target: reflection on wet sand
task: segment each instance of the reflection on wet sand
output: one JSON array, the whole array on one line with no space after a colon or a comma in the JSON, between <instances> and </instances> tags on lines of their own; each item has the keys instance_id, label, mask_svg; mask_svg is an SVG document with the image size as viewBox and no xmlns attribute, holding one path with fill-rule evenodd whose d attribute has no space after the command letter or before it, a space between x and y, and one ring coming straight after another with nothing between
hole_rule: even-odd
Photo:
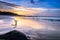
<instances>
[{"instance_id":1,"label":"reflection on wet sand","mask_svg":"<svg viewBox=\"0 0 60 40\"><path fill-rule=\"evenodd\" d=\"M46 25L41 25L43 24L36 21L30 19L26 19L23 17L24 18L19 17L16 17L13 19L17 20L17 27L21 27L25 28L26 27L30 27L36 29L44 29L45 27L44 26Z\"/></svg>"},{"instance_id":2,"label":"reflection on wet sand","mask_svg":"<svg viewBox=\"0 0 60 40\"><path fill-rule=\"evenodd\" d=\"M32 39L32 40L41 40L41 39L48 39L49 40L49 39L60 39L60 21L58 22L58 21L49 21L49 20L38 19L38 20L28 19L23 17L12 17L13 19L7 19L5 20L3 19L4 20L3 22L1 21L0 24L2 23L4 26L2 26L2 29L0 29L1 31L0 32L3 33L5 32L5 33L11 30L18 30L18 31L22 32ZM13 28L11 24L15 24L14 20L17 20L17 27L15 28ZM4 27L7 26L7 27ZM7 16L8 17L8 16ZM4 23L4 24L3 23ZM6 23L6 24L5 23ZM1 26L1 25L0 25ZM10 26L11 25L11 26ZM8 26L9 26L9 27ZM1 28L1 27L0 27Z\"/></svg>"}]
</instances>

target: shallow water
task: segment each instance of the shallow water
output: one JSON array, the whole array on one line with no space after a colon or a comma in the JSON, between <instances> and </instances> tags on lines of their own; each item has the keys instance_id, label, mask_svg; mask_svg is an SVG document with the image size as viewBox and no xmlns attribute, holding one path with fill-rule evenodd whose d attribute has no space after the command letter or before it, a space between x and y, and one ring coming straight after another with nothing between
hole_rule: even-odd
<instances>
[{"instance_id":1,"label":"shallow water","mask_svg":"<svg viewBox=\"0 0 60 40\"><path fill-rule=\"evenodd\" d=\"M53 39L60 39L60 17L39 17L37 18L37 17L33 18L32 17L24 17L25 18L21 17L17 20L17 27L16 28L13 28L14 26L13 26L15 23L13 22L15 18L13 16L0 16L0 34L3 34L12 30L17 30L22 32L27 35L26 36L30 37L30 39L32 39L32 40L42 40L43 39L43 40L46 39L46 40L49 40L50 39L53 40ZM12 25L13 24L13 25Z\"/></svg>"}]
</instances>

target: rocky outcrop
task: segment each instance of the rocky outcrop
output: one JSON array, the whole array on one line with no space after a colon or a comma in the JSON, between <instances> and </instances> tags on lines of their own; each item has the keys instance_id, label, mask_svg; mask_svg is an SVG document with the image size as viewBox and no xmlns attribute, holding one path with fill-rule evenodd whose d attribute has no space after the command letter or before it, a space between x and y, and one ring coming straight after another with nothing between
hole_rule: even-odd
<instances>
[{"instance_id":1,"label":"rocky outcrop","mask_svg":"<svg viewBox=\"0 0 60 40\"><path fill-rule=\"evenodd\" d=\"M0 39L7 40L28 40L25 34L22 33L18 31L14 30L12 31L11 31L5 34L1 35L0 34Z\"/></svg>"}]
</instances>

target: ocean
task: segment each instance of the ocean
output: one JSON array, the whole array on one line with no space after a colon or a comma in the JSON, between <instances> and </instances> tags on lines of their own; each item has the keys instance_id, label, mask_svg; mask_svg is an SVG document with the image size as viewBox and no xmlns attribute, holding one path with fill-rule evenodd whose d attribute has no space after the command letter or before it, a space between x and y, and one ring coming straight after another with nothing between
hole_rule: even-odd
<instances>
[{"instance_id":1,"label":"ocean","mask_svg":"<svg viewBox=\"0 0 60 40\"><path fill-rule=\"evenodd\" d=\"M15 16L17 17L13 16L4 16L0 15L0 34L4 34L8 32L13 30L17 30L23 33L29 38L32 40L52 40L57 39L55 40L60 40L60 17L51 17L53 16L49 17L48 16L46 17L41 16L43 17L19 17ZM17 24L16 28L14 28L15 26L15 21L14 20L18 21L17 22Z\"/></svg>"}]
</instances>

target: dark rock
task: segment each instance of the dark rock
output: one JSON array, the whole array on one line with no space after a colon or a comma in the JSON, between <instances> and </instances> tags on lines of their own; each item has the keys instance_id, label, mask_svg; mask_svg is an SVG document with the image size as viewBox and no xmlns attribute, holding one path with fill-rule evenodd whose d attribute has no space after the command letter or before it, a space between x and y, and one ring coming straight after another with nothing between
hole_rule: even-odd
<instances>
[{"instance_id":1,"label":"dark rock","mask_svg":"<svg viewBox=\"0 0 60 40\"><path fill-rule=\"evenodd\" d=\"M0 15L4 15L15 16L19 16L17 14L10 12L1 12L0 10Z\"/></svg>"},{"instance_id":2,"label":"dark rock","mask_svg":"<svg viewBox=\"0 0 60 40\"><path fill-rule=\"evenodd\" d=\"M14 30L12 31L11 31L3 35L0 35L0 39L7 40L28 40L25 34L22 33L18 31Z\"/></svg>"}]
</instances>

